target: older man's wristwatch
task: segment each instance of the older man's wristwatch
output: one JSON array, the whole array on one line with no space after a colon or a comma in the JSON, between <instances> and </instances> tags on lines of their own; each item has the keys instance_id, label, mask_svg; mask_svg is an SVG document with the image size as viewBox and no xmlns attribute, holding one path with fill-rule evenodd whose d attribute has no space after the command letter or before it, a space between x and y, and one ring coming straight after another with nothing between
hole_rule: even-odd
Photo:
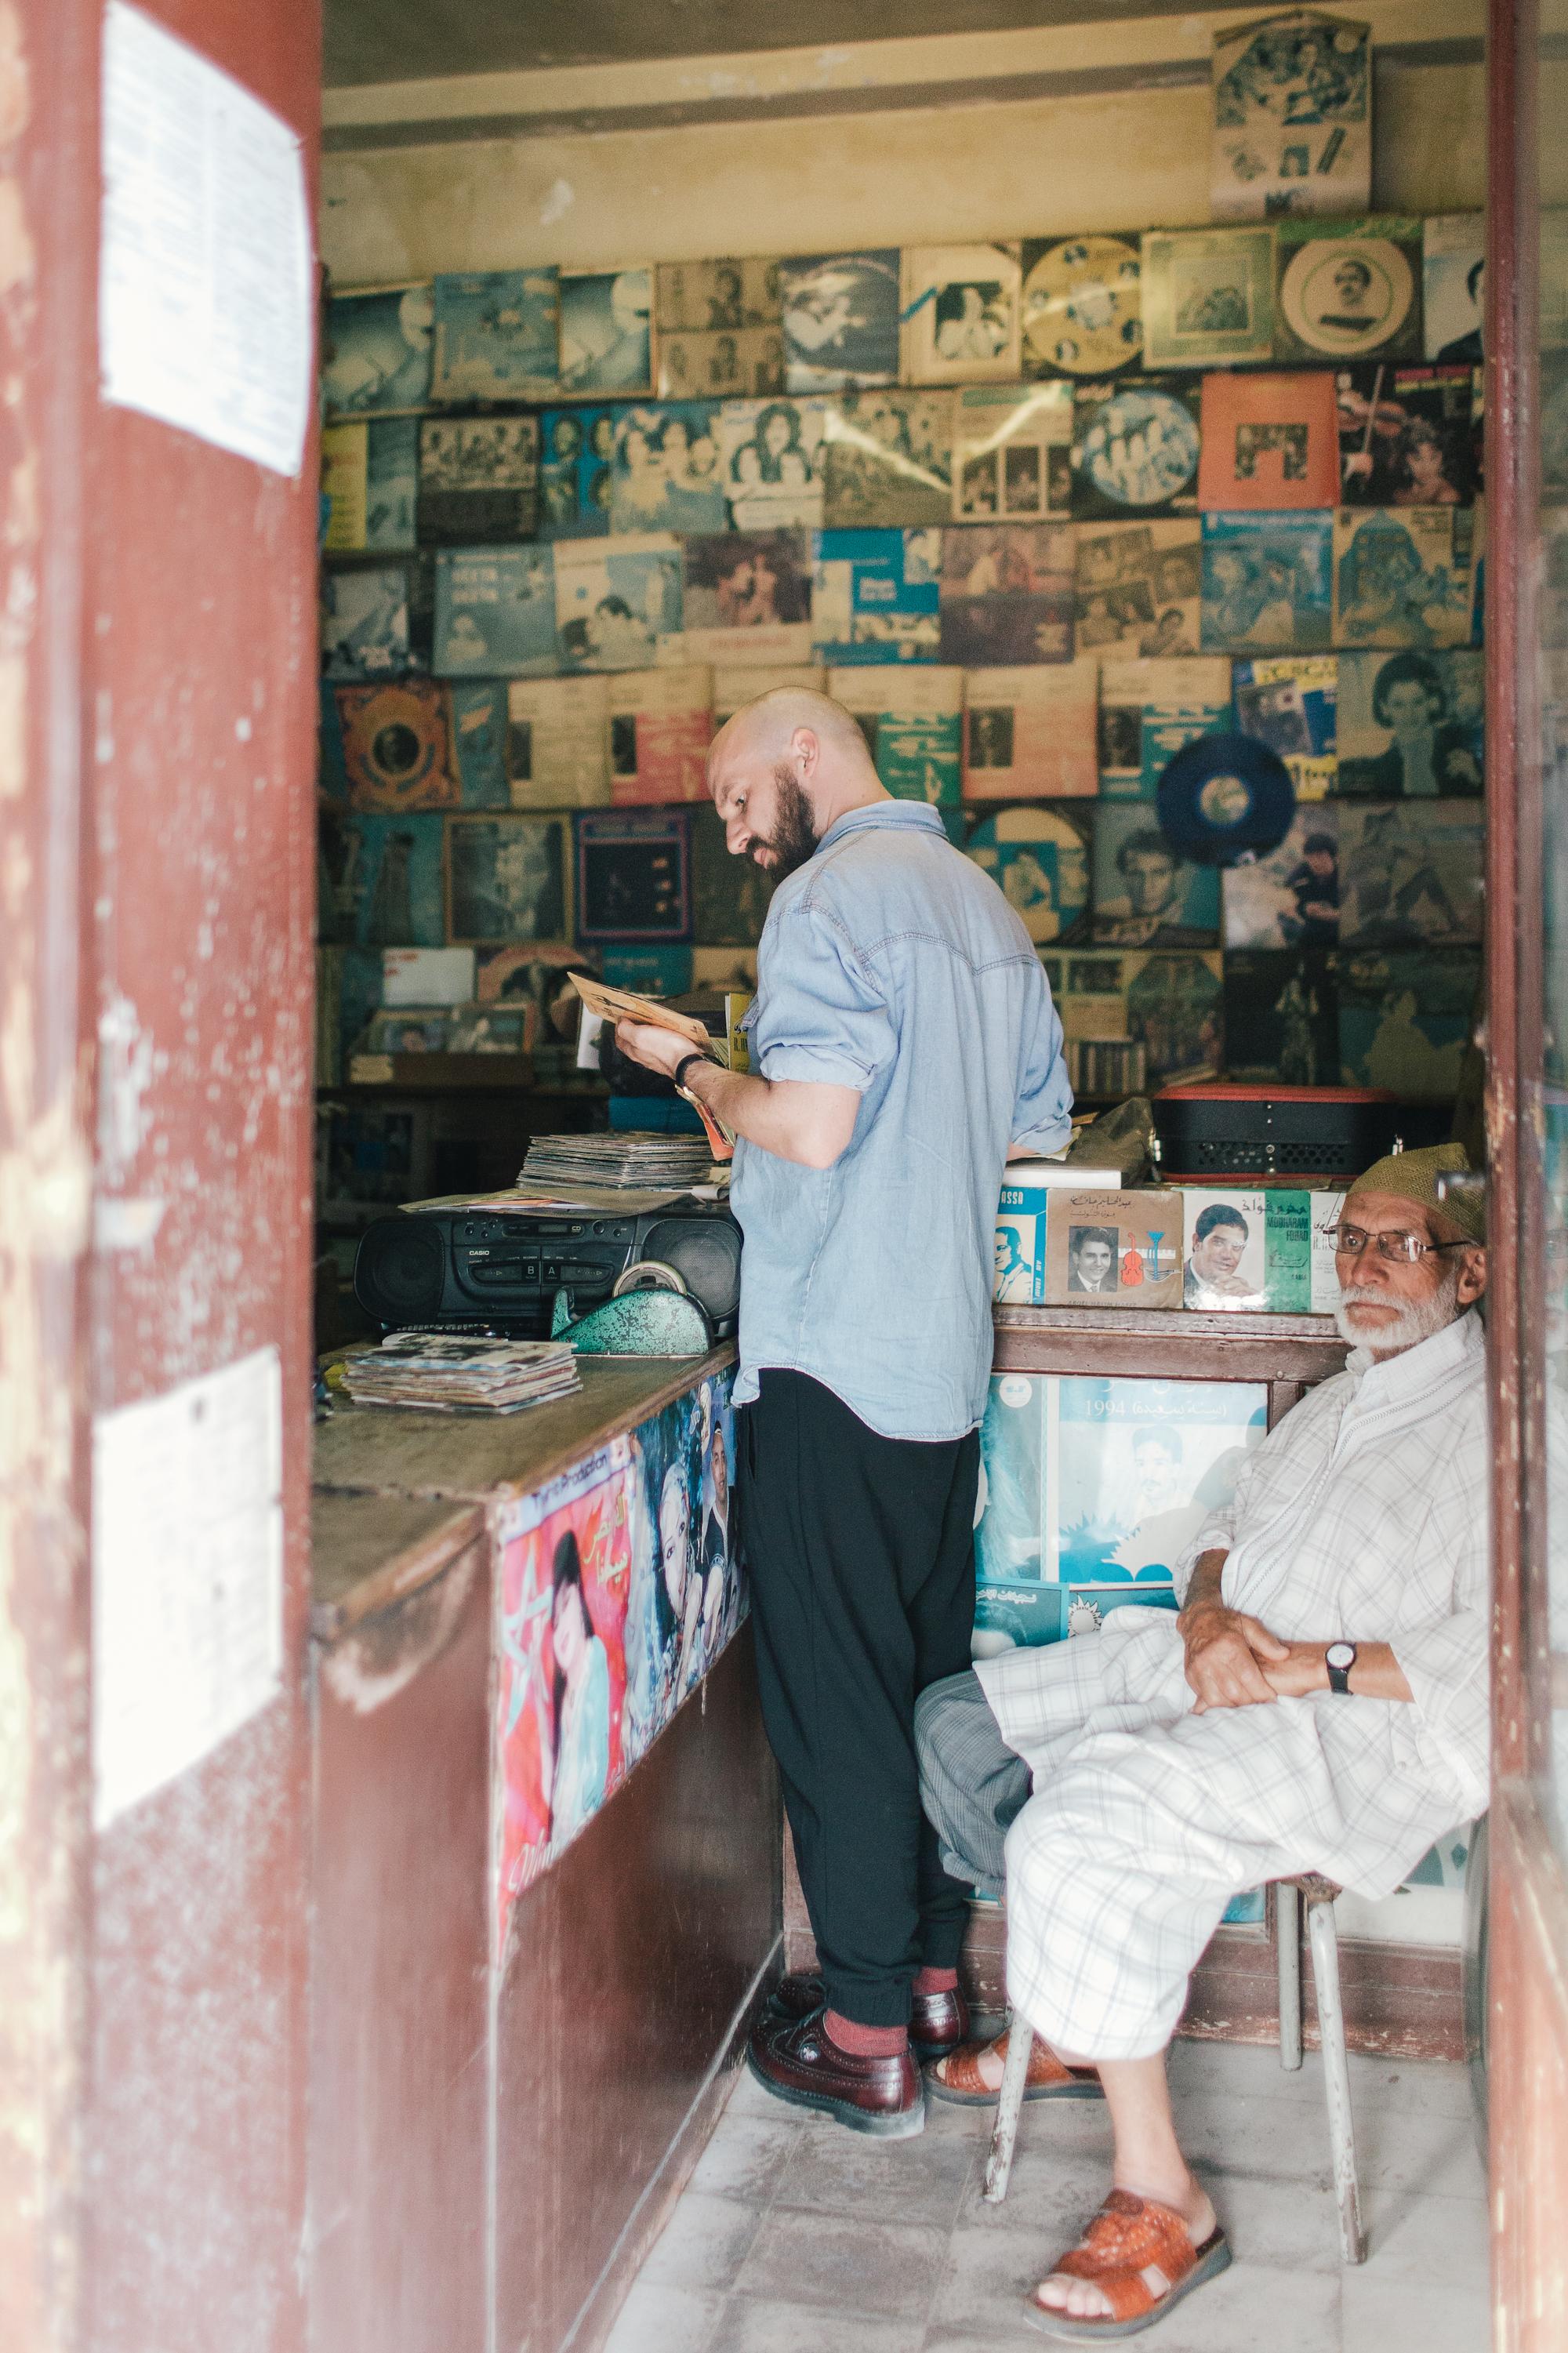
<instances>
[{"instance_id":1,"label":"older man's wristwatch","mask_svg":"<svg viewBox=\"0 0 1568 2353\"><path fill-rule=\"evenodd\" d=\"M1331 1693L1350 1696L1349 1675L1358 1655L1358 1645L1345 1641L1336 1641L1329 1645L1326 1651L1326 1662Z\"/></svg>"}]
</instances>

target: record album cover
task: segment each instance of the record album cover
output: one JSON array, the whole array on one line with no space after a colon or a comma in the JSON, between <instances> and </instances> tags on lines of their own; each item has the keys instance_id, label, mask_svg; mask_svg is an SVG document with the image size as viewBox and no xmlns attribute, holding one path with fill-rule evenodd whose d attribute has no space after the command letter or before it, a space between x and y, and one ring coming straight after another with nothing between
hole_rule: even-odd
<instances>
[{"instance_id":1,"label":"record album cover","mask_svg":"<svg viewBox=\"0 0 1568 2353\"><path fill-rule=\"evenodd\" d=\"M1142 359L1141 239L1137 235L1095 235L1027 241L1023 245L1022 346L1024 371L1028 375L1102 376L1137 366Z\"/></svg>"},{"instance_id":2,"label":"record album cover","mask_svg":"<svg viewBox=\"0 0 1568 2353\"><path fill-rule=\"evenodd\" d=\"M329 501L329 521L322 546L327 553L404 553L416 545L416 507L418 480L418 420L411 417L379 417L327 424L322 430L322 491Z\"/></svg>"},{"instance_id":3,"label":"record album cover","mask_svg":"<svg viewBox=\"0 0 1568 2353\"><path fill-rule=\"evenodd\" d=\"M451 712L446 689L430 681L412 677L381 685L340 687L337 697L350 806L359 809L385 812L411 809L435 809L460 806L460 794L451 751Z\"/></svg>"},{"instance_id":4,"label":"record album cover","mask_svg":"<svg viewBox=\"0 0 1568 2353\"><path fill-rule=\"evenodd\" d=\"M1183 1185L1181 1188L1186 1243L1183 1286L1183 1306L1199 1312L1258 1312L1285 1303L1269 1300L1266 1261L1268 1195L1234 1188L1215 1189ZM1304 1310L1310 1295L1307 1197L1300 1197L1301 1305Z\"/></svg>"},{"instance_id":5,"label":"record album cover","mask_svg":"<svg viewBox=\"0 0 1568 2353\"><path fill-rule=\"evenodd\" d=\"M661 332L658 340L658 397L671 401L780 395L785 390L785 368L782 328L777 325L708 332Z\"/></svg>"},{"instance_id":6,"label":"record album cover","mask_svg":"<svg viewBox=\"0 0 1568 2353\"><path fill-rule=\"evenodd\" d=\"M555 387L558 362L559 283L555 267L537 267L525 269L437 275L435 281L431 397L437 402L524 400L549 396Z\"/></svg>"},{"instance_id":7,"label":"record album cover","mask_svg":"<svg viewBox=\"0 0 1568 2353\"><path fill-rule=\"evenodd\" d=\"M1479 493L1481 475L1482 420L1479 377L1469 366L1397 367L1388 364L1367 364L1336 372L1341 487L1338 498L1343 505L1401 506L1471 505Z\"/></svg>"},{"instance_id":8,"label":"record album cover","mask_svg":"<svg viewBox=\"0 0 1568 2353\"><path fill-rule=\"evenodd\" d=\"M1146 807L1101 804L1094 814L1094 937L1099 944L1135 948L1207 946L1217 941L1220 916L1218 871L1183 860L1159 828L1153 810Z\"/></svg>"},{"instance_id":9,"label":"record album cover","mask_svg":"<svg viewBox=\"0 0 1568 2353\"><path fill-rule=\"evenodd\" d=\"M696 946L690 953L689 987L717 994L746 992L755 995L757 981L755 949ZM634 987L637 984L628 981L619 985Z\"/></svg>"},{"instance_id":10,"label":"record album cover","mask_svg":"<svg viewBox=\"0 0 1568 2353\"><path fill-rule=\"evenodd\" d=\"M651 270L639 268L609 271L562 272L560 279L560 392L566 396L592 398L652 396Z\"/></svg>"},{"instance_id":11,"label":"record album cover","mask_svg":"<svg viewBox=\"0 0 1568 2353\"><path fill-rule=\"evenodd\" d=\"M1480 794L1484 776L1484 657L1478 648L1439 652L1348 652L1339 657L1340 696L1338 792L1379 799L1425 799Z\"/></svg>"},{"instance_id":12,"label":"record album cover","mask_svg":"<svg viewBox=\"0 0 1568 2353\"><path fill-rule=\"evenodd\" d=\"M1232 685L1237 730L1267 744L1285 760L1299 802L1319 802L1336 789L1338 658L1331 654L1262 657L1235 663Z\"/></svg>"},{"instance_id":13,"label":"record album cover","mask_svg":"<svg viewBox=\"0 0 1568 2353\"><path fill-rule=\"evenodd\" d=\"M410 666L411 655L407 573L400 565L370 568L323 571L320 579L321 650L323 672L330 679L372 678L404 671Z\"/></svg>"},{"instance_id":14,"label":"record album cover","mask_svg":"<svg viewBox=\"0 0 1568 2353\"><path fill-rule=\"evenodd\" d=\"M1121 960L1125 982L1128 1033L1143 1050L1148 1084L1156 1085L1215 1076L1226 1063L1222 955L1214 950L1153 952L1124 955Z\"/></svg>"},{"instance_id":15,"label":"record album cover","mask_svg":"<svg viewBox=\"0 0 1568 2353\"><path fill-rule=\"evenodd\" d=\"M781 263L774 258L748 257L658 264L655 272L657 321L661 338L665 332L731 332L778 324L782 317Z\"/></svg>"},{"instance_id":16,"label":"record album cover","mask_svg":"<svg viewBox=\"0 0 1568 2353\"><path fill-rule=\"evenodd\" d=\"M1331 948L1339 939L1339 809L1335 803L1300 807L1282 843L1268 856L1226 870L1222 881L1225 945L1226 949Z\"/></svg>"},{"instance_id":17,"label":"record album cover","mask_svg":"<svg viewBox=\"0 0 1568 2353\"><path fill-rule=\"evenodd\" d=\"M1475 510L1441 506L1375 510L1339 508L1333 519L1333 637L1339 647L1406 647L1420 650L1468 645L1473 633Z\"/></svg>"},{"instance_id":18,"label":"record album cover","mask_svg":"<svg viewBox=\"0 0 1568 2353\"><path fill-rule=\"evenodd\" d=\"M1046 1303L1152 1310L1181 1307L1184 1240L1181 1195L1172 1190L1116 1191L1051 1189L1048 1205Z\"/></svg>"},{"instance_id":19,"label":"record album cover","mask_svg":"<svg viewBox=\"0 0 1568 2353\"><path fill-rule=\"evenodd\" d=\"M1402 216L1373 216L1356 219L1285 218L1276 224L1276 353L1279 359L1347 362L1368 358L1415 360L1422 354L1421 285L1423 226L1419 218Z\"/></svg>"},{"instance_id":20,"label":"record album cover","mask_svg":"<svg viewBox=\"0 0 1568 2353\"><path fill-rule=\"evenodd\" d=\"M780 266L787 387L794 396L897 384L900 366L900 255L895 248L788 258Z\"/></svg>"},{"instance_id":21,"label":"record album cover","mask_svg":"<svg viewBox=\"0 0 1568 2353\"><path fill-rule=\"evenodd\" d=\"M1209 702L1153 702L1143 707L1140 729L1140 762L1136 797L1146 803L1156 803L1166 771L1178 754L1204 737L1231 734L1229 698ZM1205 788L1212 797L1234 798L1233 786L1238 780L1229 775L1210 776ZM1231 763L1231 753L1226 752L1227 767ZM1229 818L1215 822L1235 822Z\"/></svg>"},{"instance_id":22,"label":"record album cover","mask_svg":"<svg viewBox=\"0 0 1568 2353\"><path fill-rule=\"evenodd\" d=\"M1333 524L1330 511L1209 512L1202 516L1203 594L1202 641L1206 649L1238 651L1310 651L1331 644L1331 568Z\"/></svg>"},{"instance_id":23,"label":"record album cover","mask_svg":"<svg viewBox=\"0 0 1568 2353\"><path fill-rule=\"evenodd\" d=\"M567 894L568 818L508 813L501 815L461 815L447 818L447 936L452 943L563 942L571 936Z\"/></svg>"},{"instance_id":24,"label":"record album cover","mask_svg":"<svg viewBox=\"0 0 1568 2353\"><path fill-rule=\"evenodd\" d=\"M881 784L897 798L922 801L935 807L956 808L960 802L961 737L965 680L963 670L934 665L902 668L876 664L828 672L826 691L854 715L866 736Z\"/></svg>"},{"instance_id":25,"label":"record album cover","mask_svg":"<svg viewBox=\"0 0 1568 2353\"><path fill-rule=\"evenodd\" d=\"M1097 712L1098 663L1090 657L1065 664L973 669L967 673L963 790L966 803L991 803L1025 798L1092 798L1098 788Z\"/></svg>"},{"instance_id":26,"label":"record album cover","mask_svg":"<svg viewBox=\"0 0 1568 2353\"><path fill-rule=\"evenodd\" d=\"M1118 798L1152 800L1163 768L1174 752L1194 736L1224 728L1229 716L1231 664L1223 656L1186 659L1133 658L1107 659L1100 667L1098 754L1101 795Z\"/></svg>"},{"instance_id":27,"label":"record album cover","mask_svg":"<svg viewBox=\"0 0 1568 2353\"><path fill-rule=\"evenodd\" d=\"M442 887L444 818L437 814L400 813L395 816L352 813L332 808L321 811L321 860L323 922L336 940L366 947L396 945L439 946L446 941Z\"/></svg>"},{"instance_id":28,"label":"record album cover","mask_svg":"<svg viewBox=\"0 0 1568 2353\"><path fill-rule=\"evenodd\" d=\"M719 532L726 527L727 512L717 431L718 408L715 403L690 401L621 408L616 414L610 501L611 531L617 533L665 531L681 533Z\"/></svg>"},{"instance_id":29,"label":"record album cover","mask_svg":"<svg viewBox=\"0 0 1568 2353\"><path fill-rule=\"evenodd\" d=\"M1079 384L1075 390L1072 504L1075 521L1118 521L1149 512L1194 512L1200 447L1200 389L1196 379L1173 377Z\"/></svg>"},{"instance_id":30,"label":"record album cover","mask_svg":"<svg viewBox=\"0 0 1568 2353\"><path fill-rule=\"evenodd\" d=\"M1315 1087L1340 1084L1338 959L1327 950L1227 950L1224 963L1226 1068L1229 1076L1239 1082Z\"/></svg>"},{"instance_id":31,"label":"record album cover","mask_svg":"<svg viewBox=\"0 0 1568 2353\"><path fill-rule=\"evenodd\" d=\"M1196 655L1200 645L1201 539L1198 519L1155 517L1146 521L1080 528L1077 534L1075 641L1079 651L1154 658Z\"/></svg>"},{"instance_id":32,"label":"record album cover","mask_svg":"<svg viewBox=\"0 0 1568 2353\"><path fill-rule=\"evenodd\" d=\"M534 535L538 522L538 427L532 417L495 417L477 418L428 417L420 422L418 453L418 536L425 544L468 546L527 540Z\"/></svg>"},{"instance_id":33,"label":"record album cover","mask_svg":"<svg viewBox=\"0 0 1568 2353\"><path fill-rule=\"evenodd\" d=\"M1074 650L1075 548L1071 528L1058 524L947 527L942 533L941 651L943 659L967 667L1069 661Z\"/></svg>"},{"instance_id":34,"label":"record album cover","mask_svg":"<svg viewBox=\"0 0 1568 2353\"><path fill-rule=\"evenodd\" d=\"M1466 1049L1478 1015L1481 977L1479 954L1469 950L1372 951L1359 947L1342 955L1339 1002L1341 1077L1343 1083L1385 1088L1405 1101L1446 1101L1457 1093Z\"/></svg>"},{"instance_id":35,"label":"record album cover","mask_svg":"<svg viewBox=\"0 0 1568 2353\"><path fill-rule=\"evenodd\" d=\"M1339 809L1342 892L1341 938L1347 947L1452 946L1477 944L1481 941L1485 825L1481 807L1474 799L1378 803L1345 802Z\"/></svg>"},{"instance_id":36,"label":"record album cover","mask_svg":"<svg viewBox=\"0 0 1568 2353\"><path fill-rule=\"evenodd\" d=\"M507 714L505 684L495 681L453 682L447 691L451 712L453 749L458 779L460 806L471 807L505 807L509 802L505 761Z\"/></svg>"},{"instance_id":37,"label":"record album cover","mask_svg":"<svg viewBox=\"0 0 1568 2353\"><path fill-rule=\"evenodd\" d=\"M716 661L713 666L714 724L716 733L739 709L777 688L796 687L821 693L826 691L826 671L823 666L812 663L788 664L752 664L738 660L729 662Z\"/></svg>"},{"instance_id":38,"label":"record album cover","mask_svg":"<svg viewBox=\"0 0 1568 2353\"><path fill-rule=\"evenodd\" d=\"M1198 487L1199 504L1204 509L1330 509L1339 501L1339 425L1332 380L1325 370L1309 372L1205 375L1202 395L1202 446Z\"/></svg>"},{"instance_id":39,"label":"record album cover","mask_svg":"<svg viewBox=\"0 0 1568 2353\"><path fill-rule=\"evenodd\" d=\"M547 408L540 420L540 535L547 539L608 533L613 487L616 412L609 408Z\"/></svg>"},{"instance_id":40,"label":"record album cover","mask_svg":"<svg viewBox=\"0 0 1568 2353\"><path fill-rule=\"evenodd\" d=\"M679 941L689 936L691 923L689 835L683 812L628 811L584 813L575 818L578 904L577 935L584 940Z\"/></svg>"},{"instance_id":41,"label":"record album cover","mask_svg":"<svg viewBox=\"0 0 1568 2353\"><path fill-rule=\"evenodd\" d=\"M708 664L692 664L616 675L608 691L610 775L613 801L628 804L696 801L706 797L706 758L711 730L712 674Z\"/></svg>"},{"instance_id":42,"label":"record album cover","mask_svg":"<svg viewBox=\"0 0 1568 2353\"><path fill-rule=\"evenodd\" d=\"M333 294L328 303L321 375L325 406L329 413L363 414L416 410L427 404L430 389L434 296L429 281L382 289Z\"/></svg>"},{"instance_id":43,"label":"record album cover","mask_svg":"<svg viewBox=\"0 0 1568 2353\"><path fill-rule=\"evenodd\" d=\"M1423 297L1425 354L1432 362L1479 366L1483 360L1485 244L1485 216L1479 212L1429 216L1423 222Z\"/></svg>"},{"instance_id":44,"label":"record album cover","mask_svg":"<svg viewBox=\"0 0 1568 2353\"><path fill-rule=\"evenodd\" d=\"M1333 1314L1342 1299L1337 1271L1336 1240L1345 1195L1333 1191L1312 1191L1310 1195L1311 1228L1311 1311L1316 1314Z\"/></svg>"},{"instance_id":45,"label":"record album cover","mask_svg":"<svg viewBox=\"0 0 1568 2353\"><path fill-rule=\"evenodd\" d=\"M828 529L899 528L942 524L951 518L953 412L952 393L892 390L847 393L827 406L824 476L824 524Z\"/></svg>"},{"instance_id":46,"label":"record album cover","mask_svg":"<svg viewBox=\"0 0 1568 2353\"><path fill-rule=\"evenodd\" d=\"M688 946L610 944L597 952L605 986L648 997L669 998L687 995L704 984L695 975L696 953Z\"/></svg>"},{"instance_id":47,"label":"record album cover","mask_svg":"<svg viewBox=\"0 0 1568 2353\"><path fill-rule=\"evenodd\" d=\"M597 806L609 801L608 754L609 686L606 677L588 674L574 678L551 678L512 682L508 688L507 772L511 806L524 808L554 808Z\"/></svg>"},{"instance_id":48,"label":"record album cover","mask_svg":"<svg viewBox=\"0 0 1568 2353\"><path fill-rule=\"evenodd\" d=\"M1089 902L1090 819L1069 806L1054 807L1036 806L1004 808L979 818L966 845L966 852L997 883L1037 947L1070 940L1082 930Z\"/></svg>"},{"instance_id":49,"label":"record album cover","mask_svg":"<svg viewBox=\"0 0 1568 2353\"><path fill-rule=\"evenodd\" d=\"M1043 1569L1045 1504L1044 1501L1046 1399L1053 1382L1041 1376L993 1375L980 1433L980 1473L976 1504L975 1567L979 1588L988 1594L995 1588L1013 1588L1026 1603L1029 1593L1039 1593ZM1041 1639L1037 1626L1013 1638L1024 1641ZM1052 1612L1052 1631L1043 1639L1057 1639L1056 1613Z\"/></svg>"},{"instance_id":50,"label":"record album cover","mask_svg":"<svg viewBox=\"0 0 1568 2353\"><path fill-rule=\"evenodd\" d=\"M672 534L644 533L597 540L557 542L554 550L556 630L561 666L568 671L651 669L660 660L660 647L679 634L681 627L681 543Z\"/></svg>"},{"instance_id":51,"label":"record album cover","mask_svg":"<svg viewBox=\"0 0 1568 2353\"><path fill-rule=\"evenodd\" d=\"M435 670L444 677L503 677L549 674L557 667L555 591L550 546L531 543L515 548L476 548L441 553L437 559Z\"/></svg>"},{"instance_id":52,"label":"record album cover","mask_svg":"<svg viewBox=\"0 0 1568 2353\"><path fill-rule=\"evenodd\" d=\"M1274 352L1273 229L1260 227L1145 232L1142 242L1142 304L1144 362L1148 368L1201 368L1269 361Z\"/></svg>"},{"instance_id":53,"label":"record album cover","mask_svg":"<svg viewBox=\"0 0 1568 2353\"><path fill-rule=\"evenodd\" d=\"M1026 387L982 385L963 388L953 395L952 513L957 522L1028 522L1068 517L1071 501L1072 387L1066 380Z\"/></svg>"},{"instance_id":54,"label":"record album cover","mask_svg":"<svg viewBox=\"0 0 1568 2353\"><path fill-rule=\"evenodd\" d=\"M995 1303L1014 1305L1044 1304L1045 1293L1047 1189L1009 1181L1001 1187L994 1233L993 1300Z\"/></svg>"},{"instance_id":55,"label":"record album cover","mask_svg":"<svg viewBox=\"0 0 1568 2353\"><path fill-rule=\"evenodd\" d=\"M1173 1575L1205 1519L1229 1503L1248 1454L1262 1442L1267 1428L1267 1390L1261 1384L1068 1377L1056 1381L1047 1405L1045 1577L1072 1590L1077 1602L1092 1596L1098 1611L1123 1604L1170 1602Z\"/></svg>"},{"instance_id":56,"label":"record album cover","mask_svg":"<svg viewBox=\"0 0 1568 2353\"><path fill-rule=\"evenodd\" d=\"M1372 159L1372 28L1364 22L1303 8L1235 26L1223 19L1214 36L1211 213L1216 220L1354 212L1370 202Z\"/></svg>"},{"instance_id":57,"label":"record album cover","mask_svg":"<svg viewBox=\"0 0 1568 2353\"><path fill-rule=\"evenodd\" d=\"M824 400L775 399L724 402L719 422L723 486L734 528L748 532L784 528L820 528L823 511L823 460L828 406Z\"/></svg>"},{"instance_id":58,"label":"record album cover","mask_svg":"<svg viewBox=\"0 0 1568 2353\"><path fill-rule=\"evenodd\" d=\"M815 534L812 595L813 646L821 659L830 664L936 660L939 648L941 531L930 530L825 531Z\"/></svg>"},{"instance_id":59,"label":"record album cover","mask_svg":"<svg viewBox=\"0 0 1568 2353\"><path fill-rule=\"evenodd\" d=\"M916 385L1016 381L1020 372L1021 267L1016 243L905 248L902 252L901 375L905 382Z\"/></svg>"},{"instance_id":60,"label":"record album cover","mask_svg":"<svg viewBox=\"0 0 1568 2353\"><path fill-rule=\"evenodd\" d=\"M724 824L710 805L689 810L694 939L707 949L753 949L760 938L773 888L768 877L750 858L731 855L727 847Z\"/></svg>"},{"instance_id":61,"label":"record album cover","mask_svg":"<svg viewBox=\"0 0 1568 2353\"><path fill-rule=\"evenodd\" d=\"M811 566L805 534L794 529L687 538L683 543L683 635L686 652L700 660L785 665L804 661L811 650ZM764 690L754 687L743 701Z\"/></svg>"}]
</instances>

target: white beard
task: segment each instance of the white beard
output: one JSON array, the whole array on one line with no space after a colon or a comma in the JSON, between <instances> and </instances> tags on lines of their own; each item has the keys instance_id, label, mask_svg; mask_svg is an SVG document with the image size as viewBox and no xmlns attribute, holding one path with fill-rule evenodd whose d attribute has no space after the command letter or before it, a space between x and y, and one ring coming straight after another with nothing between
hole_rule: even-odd
<instances>
[{"instance_id":1,"label":"white beard","mask_svg":"<svg viewBox=\"0 0 1568 2353\"><path fill-rule=\"evenodd\" d=\"M1426 1300L1406 1303L1394 1321L1382 1321L1375 1329L1360 1324L1348 1312L1359 1303L1390 1304L1388 1293L1343 1285L1335 1318L1341 1336L1370 1359L1388 1357L1415 1346L1446 1327L1462 1312L1457 1299L1458 1270L1450 1268L1438 1290Z\"/></svg>"}]
</instances>

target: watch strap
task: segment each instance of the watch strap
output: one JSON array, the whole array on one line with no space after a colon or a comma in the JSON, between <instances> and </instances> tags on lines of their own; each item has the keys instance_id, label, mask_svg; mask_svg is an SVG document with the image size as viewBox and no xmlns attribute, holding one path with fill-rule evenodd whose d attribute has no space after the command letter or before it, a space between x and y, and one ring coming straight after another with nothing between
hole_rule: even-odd
<instances>
[{"instance_id":1,"label":"watch strap","mask_svg":"<svg viewBox=\"0 0 1568 2353\"><path fill-rule=\"evenodd\" d=\"M1357 1654L1357 1645L1347 1642L1338 1642L1330 1646L1330 1654L1326 1661L1331 1693L1340 1695L1351 1695L1349 1680ZM1335 1664L1331 1653L1336 1649L1348 1650L1350 1655L1343 1664Z\"/></svg>"},{"instance_id":2,"label":"watch strap","mask_svg":"<svg viewBox=\"0 0 1568 2353\"><path fill-rule=\"evenodd\" d=\"M700 1063L709 1059L701 1050L693 1050L682 1058L677 1065L672 1075L674 1085L678 1092L685 1092L686 1074L693 1063Z\"/></svg>"}]
</instances>

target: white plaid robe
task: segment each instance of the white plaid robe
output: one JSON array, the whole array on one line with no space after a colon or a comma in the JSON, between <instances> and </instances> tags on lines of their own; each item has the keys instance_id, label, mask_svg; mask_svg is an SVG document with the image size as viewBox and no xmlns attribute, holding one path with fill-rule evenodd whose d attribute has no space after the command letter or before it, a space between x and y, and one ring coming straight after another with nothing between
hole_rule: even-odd
<instances>
[{"instance_id":1,"label":"white plaid robe","mask_svg":"<svg viewBox=\"0 0 1568 2353\"><path fill-rule=\"evenodd\" d=\"M1309 1394L1247 1460L1231 1505L1206 1519L1175 1571L1181 1591L1202 1551L1228 1546L1223 1597L1285 1639L1389 1641L1414 1694L1410 1704L1328 1694L1196 1715L1172 1612L1119 1608L1099 1632L984 1662L976 1669L1005 1739L1031 1767L1036 1792L1006 1838L1009 1997L1058 2050L1089 2060L1139 2057L1162 2050L1181 2015L1188 1977L1232 1896L1272 1878L1312 1869L1372 1899L1390 1894L1436 1838L1488 1804L1488 1426L1482 1327L1469 1313L1419 1345L1375 1366L1361 1358Z\"/></svg>"}]
</instances>

